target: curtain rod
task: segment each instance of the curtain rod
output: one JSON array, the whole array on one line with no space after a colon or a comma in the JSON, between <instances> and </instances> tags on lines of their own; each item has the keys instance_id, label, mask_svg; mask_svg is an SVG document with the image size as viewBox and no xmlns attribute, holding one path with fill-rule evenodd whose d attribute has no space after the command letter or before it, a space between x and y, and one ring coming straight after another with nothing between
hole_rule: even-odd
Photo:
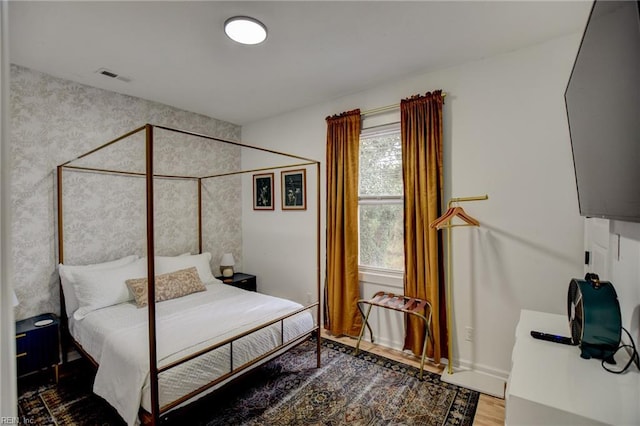
<instances>
[{"instance_id":1,"label":"curtain rod","mask_svg":"<svg viewBox=\"0 0 640 426\"><path fill-rule=\"evenodd\" d=\"M361 112L360 116L372 115L397 109L400 107L400 103L396 104L375 108ZM444 98L446 97L446 93L442 91L442 97Z\"/></svg>"}]
</instances>

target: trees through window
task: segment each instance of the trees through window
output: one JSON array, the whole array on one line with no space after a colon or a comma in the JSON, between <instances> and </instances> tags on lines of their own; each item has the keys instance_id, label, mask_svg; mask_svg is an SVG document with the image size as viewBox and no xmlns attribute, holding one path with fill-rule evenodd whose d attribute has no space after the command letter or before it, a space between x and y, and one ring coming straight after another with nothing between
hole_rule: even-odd
<instances>
[{"instance_id":1,"label":"trees through window","mask_svg":"<svg viewBox=\"0 0 640 426\"><path fill-rule=\"evenodd\" d=\"M402 161L400 127L399 123L392 125L362 131L360 139L359 196L359 231L360 245L359 262L361 267L402 271L404 267L403 218L403 198Z\"/></svg>"}]
</instances>

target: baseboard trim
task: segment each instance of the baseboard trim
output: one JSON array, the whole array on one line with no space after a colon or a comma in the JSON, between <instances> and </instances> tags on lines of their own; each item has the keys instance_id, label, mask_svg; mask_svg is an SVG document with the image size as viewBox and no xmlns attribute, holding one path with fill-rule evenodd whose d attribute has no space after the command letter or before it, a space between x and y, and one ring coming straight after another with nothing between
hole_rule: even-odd
<instances>
[{"instance_id":1,"label":"baseboard trim","mask_svg":"<svg viewBox=\"0 0 640 426\"><path fill-rule=\"evenodd\" d=\"M476 391L499 398L504 399L505 397L505 392L506 382L503 380L494 376L472 370L454 370L452 374L448 373L448 369L445 369L440 377L442 381Z\"/></svg>"}]
</instances>

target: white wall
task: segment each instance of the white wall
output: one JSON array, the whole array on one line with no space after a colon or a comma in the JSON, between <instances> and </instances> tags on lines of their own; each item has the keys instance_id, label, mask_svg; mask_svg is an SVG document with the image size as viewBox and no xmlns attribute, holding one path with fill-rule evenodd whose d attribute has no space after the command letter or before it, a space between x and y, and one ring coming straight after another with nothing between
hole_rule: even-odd
<instances>
[{"instance_id":1,"label":"white wall","mask_svg":"<svg viewBox=\"0 0 640 426\"><path fill-rule=\"evenodd\" d=\"M306 170L306 210L282 210L281 169L269 170L260 173L274 173L274 210L253 210L253 183L252 174L243 174L242 236L243 272L256 274L258 291L276 296L285 297L305 305L317 301L319 297L317 293L318 269L324 270L324 258L318 267L317 236L318 232L317 219L319 215L324 216L324 211L318 213L318 165L311 165L306 167L294 166L283 170L295 170L303 168ZM299 129L294 124L288 124L287 137L277 141L277 128L268 130L274 136L274 144L258 144L253 138L243 142L252 145L260 146L318 161L323 159L323 155L315 151L319 144L307 144L303 141L312 135L304 126L306 120L301 120ZM266 165L300 164L306 161L282 157L265 163L263 153L243 149L242 158L242 170L248 170ZM315 149L297 149L304 145ZM322 128L317 128L315 133L320 132ZM324 162L321 172L324 176ZM321 230L324 236L324 224ZM250 239L245 243L244 238Z\"/></svg>"},{"instance_id":2,"label":"white wall","mask_svg":"<svg viewBox=\"0 0 640 426\"><path fill-rule=\"evenodd\" d=\"M9 190L10 186L9 159L10 148L9 139L9 66L8 43L8 1L2 0L0 5L0 148L1 197L0 202L0 346L0 402L0 416L15 416L17 412L17 385L14 379L16 372L15 343L15 325L11 293L13 286L11 267L12 263L11 252L11 227L9 211L7 207L10 203Z\"/></svg>"},{"instance_id":3,"label":"white wall","mask_svg":"<svg viewBox=\"0 0 640 426\"><path fill-rule=\"evenodd\" d=\"M585 250L591 251L591 260L585 271L597 273L601 280L610 281L613 285L618 296L622 318L622 324L632 336L636 345L640 344L640 224L594 218L586 220L585 239ZM629 343L625 333L623 331L623 342Z\"/></svg>"},{"instance_id":4,"label":"white wall","mask_svg":"<svg viewBox=\"0 0 640 426\"><path fill-rule=\"evenodd\" d=\"M439 89L446 91L444 133L447 198L488 194L490 200L466 204L464 209L481 222L480 228L455 228L454 233L454 359L462 364L472 364L476 369L504 376L510 370L510 357L516 323L522 308L558 313L564 313L567 287L571 278L582 275L583 221L579 216L569 137L563 95L580 39L578 34L503 55L436 72L420 75L326 103L310 107L242 127L243 142L311 157L322 160L322 223L324 235L326 116L356 108L364 110L396 103L413 94ZM259 273L268 261L260 257L271 249L269 239L254 238L247 231L242 236L246 268ZM288 214L277 210L263 219L275 228L287 222ZM307 253L295 253L292 262L308 263ZM464 341L465 327L474 328L474 342ZM280 288L282 295L296 291ZM272 288L278 287L278 281L267 283ZM398 114L391 114L387 121L397 119ZM245 208L244 224L249 219Z\"/></svg>"}]
</instances>

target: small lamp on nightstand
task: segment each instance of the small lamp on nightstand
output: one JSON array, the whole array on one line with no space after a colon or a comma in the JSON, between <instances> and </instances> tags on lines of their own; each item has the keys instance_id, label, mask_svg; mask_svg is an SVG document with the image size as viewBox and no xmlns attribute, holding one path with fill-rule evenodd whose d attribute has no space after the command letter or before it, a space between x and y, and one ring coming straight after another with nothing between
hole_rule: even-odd
<instances>
[{"instance_id":1,"label":"small lamp on nightstand","mask_svg":"<svg viewBox=\"0 0 640 426\"><path fill-rule=\"evenodd\" d=\"M220 270L223 277L232 277L234 274L234 268L235 262L232 253L225 253L222 258L220 264Z\"/></svg>"}]
</instances>

